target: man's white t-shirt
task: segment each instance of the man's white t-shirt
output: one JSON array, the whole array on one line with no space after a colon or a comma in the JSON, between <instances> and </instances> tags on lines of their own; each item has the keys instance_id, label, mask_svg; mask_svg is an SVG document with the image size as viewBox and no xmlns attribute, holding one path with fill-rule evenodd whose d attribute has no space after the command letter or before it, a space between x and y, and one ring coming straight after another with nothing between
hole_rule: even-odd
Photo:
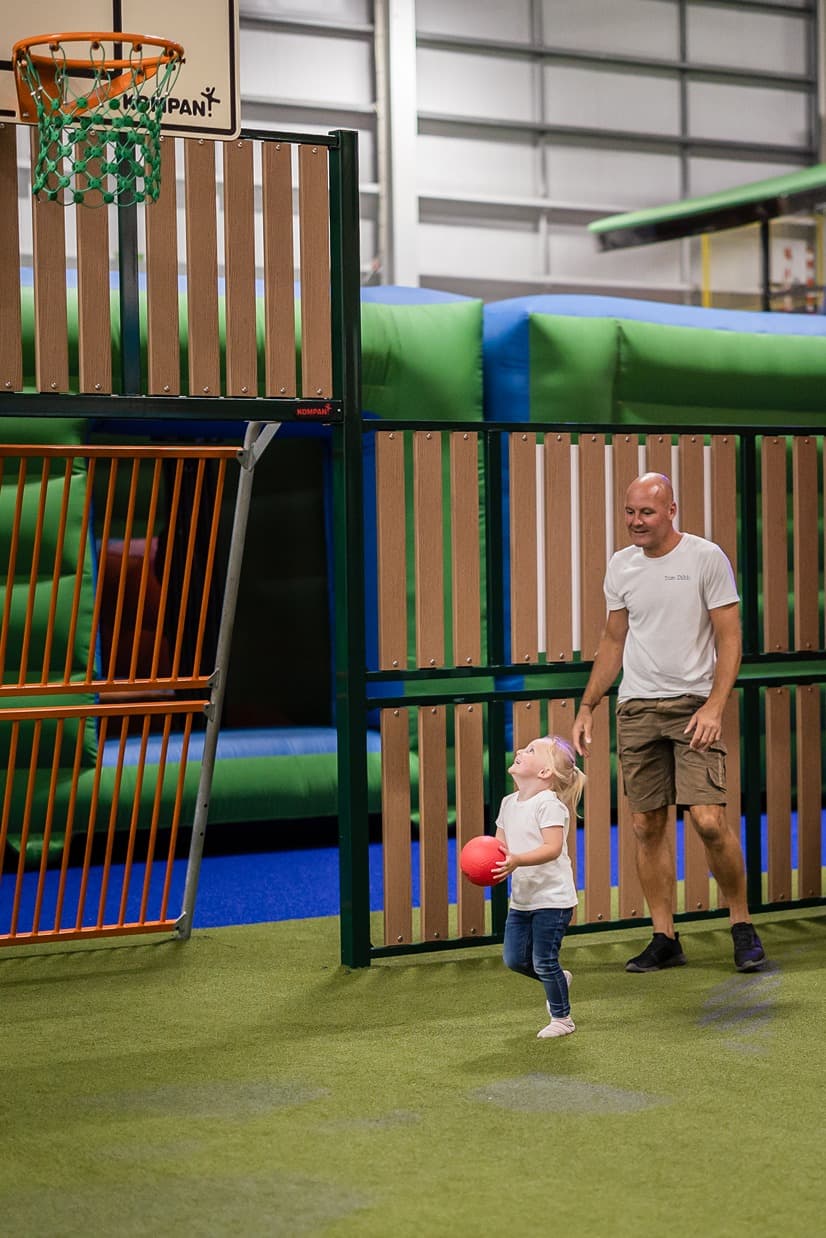
<instances>
[{"instance_id":1,"label":"man's white t-shirt","mask_svg":"<svg viewBox=\"0 0 826 1238\"><path fill-rule=\"evenodd\" d=\"M552 790L544 790L527 799L519 801L517 792L508 795L502 801L496 825L504 831L508 852L518 854L533 850L544 843L541 831L543 827L563 826L563 847L558 859L543 864L515 868L511 878L510 906L515 910L530 911L546 908L571 908L577 905L577 895L567 845L569 822L569 810Z\"/></svg>"},{"instance_id":2,"label":"man's white t-shirt","mask_svg":"<svg viewBox=\"0 0 826 1238\"><path fill-rule=\"evenodd\" d=\"M628 610L629 626L623 653L623 671L617 699L664 698L690 694L707 697L712 689L716 657L714 633L708 611L740 600L731 564L719 546L699 536L683 533L678 544L664 556L647 556L640 547L630 546L615 553L609 561L603 586L608 610Z\"/></svg>"}]
</instances>

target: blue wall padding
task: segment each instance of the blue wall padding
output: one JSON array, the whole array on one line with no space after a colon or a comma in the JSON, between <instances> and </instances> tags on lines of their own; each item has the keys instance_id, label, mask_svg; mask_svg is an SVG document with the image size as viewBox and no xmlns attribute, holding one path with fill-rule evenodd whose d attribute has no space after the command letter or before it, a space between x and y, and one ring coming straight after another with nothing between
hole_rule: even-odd
<instances>
[{"instance_id":1,"label":"blue wall padding","mask_svg":"<svg viewBox=\"0 0 826 1238\"><path fill-rule=\"evenodd\" d=\"M337 749L337 736L335 728L303 726L272 728L241 728L222 731L218 738L216 758L220 760L260 757L300 756L335 753ZM141 736L128 737L124 745L123 764L130 766L138 764L142 742ZM162 735L150 735L147 742L145 759L147 764L157 764L162 757ZM102 762L103 766L117 766L119 759L120 739L111 739L104 744ZM204 732L194 732L190 738L187 761L199 762L203 756ZM181 754L183 734L174 733L169 736L166 752L166 762L179 762ZM367 752L380 752L380 735L374 731L367 731Z\"/></svg>"},{"instance_id":2,"label":"blue wall padding","mask_svg":"<svg viewBox=\"0 0 826 1238\"><path fill-rule=\"evenodd\" d=\"M535 295L491 303L484 307L483 345L485 418L494 421L530 421L530 364L529 321L533 314L627 320L748 333L818 336L826 335L826 317L821 315L722 310L612 297L557 295Z\"/></svg>"}]
</instances>

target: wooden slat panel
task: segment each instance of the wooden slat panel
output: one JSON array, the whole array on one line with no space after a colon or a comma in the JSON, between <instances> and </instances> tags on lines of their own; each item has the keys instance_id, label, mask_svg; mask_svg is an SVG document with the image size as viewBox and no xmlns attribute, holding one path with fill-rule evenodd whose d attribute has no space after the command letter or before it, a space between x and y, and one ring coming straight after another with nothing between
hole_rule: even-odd
<instances>
[{"instance_id":1,"label":"wooden slat panel","mask_svg":"<svg viewBox=\"0 0 826 1238\"><path fill-rule=\"evenodd\" d=\"M762 549L763 553L764 649L769 653L789 650L789 641L787 529L786 443L784 438L765 436L762 443Z\"/></svg>"},{"instance_id":2,"label":"wooden slat panel","mask_svg":"<svg viewBox=\"0 0 826 1238\"><path fill-rule=\"evenodd\" d=\"M702 435L681 435L679 439L679 502L676 523L680 530L701 536L705 534L704 474L704 447ZM684 894L685 910L689 912L709 909L710 892L708 862L703 844L691 823L689 815L685 812L682 823L684 848Z\"/></svg>"},{"instance_id":3,"label":"wooden slat panel","mask_svg":"<svg viewBox=\"0 0 826 1238\"><path fill-rule=\"evenodd\" d=\"M723 718L723 730L722 737L727 749L726 767L727 793L726 820L738 839L741 837L742 801L740 723L740 691L735 689L727 703ZM717 886L716 902L718 907L722 905L722 897Z\"/></svg>"},{"instance_id":4,"label":"wooden slat panel","mask_svg":"<svg viewBox=\"0 0 826 1238\"><path fill-rule=\"evenodd\" d=\"M785 687L767 687L765 695L766 741L766 800L768 827L768 901L789 901L791 897L791 750L790 697L789 688Z\"/></svg>"},{"instance_id":5,"label":"wooden slat panel","mask_svg":"<svg viewBox=\"0 0 826 1238\"><path fill-rule=\"evenodd\" d=\"M548 720L547 733L552 736L560 736L570 743L571 728L575 714L574 701L570 698L559 698L548 701ZM577 821L572 820L570 824L568 844L570 861L572 866L575 884L578 880L577 871L578 866L576 840ZM584 809L582 801L578 810L581 816ZM587 768L580 759L580 766L584 768L587 775Z\"/></svg>"},{"instance_id":6,"label":"wooden slat panel","mask_svg":"<svg viewBox=\"0 0 826 1238\"><path fill-rule=\"evenodd\" d=\"M736 468L736 442L730 435L714 435L711 441L712 540L716 542L726 554L736 573L737 565L737 491Z\"/></svg>"},{"instance_id":7,"label":"wooden slat panel","mask_svg":"<svg viewBox=\"0 0 826 1238\"><path fill-rule=\"evenodd\" d=\"M253 144L249 140L235 139L223 144L224 230L226 291L226 395L242 397L257 395L257 357L253 170Z\"/></svg>"},{"instance_id":8,"label":"wooden slat panel","mask_svg":"<svg viewBox=\"0 0 826 1238\"><path fill-rule=\"evenodd\" d=\"M445 706L422 707L419 711L419 763L421 934L422 941L443 940L448 937L448 869L446 763L446 721Z\"/></svg>"},{"instance_id":9,"label":"wooden slat panel","mask_svg":"<svg viewBox=\"0 0 826 1238\"><path fill-rule=\"evenodd\" d=\"M441 434L428 431L419 431L414 434L414 498L416 589L415 603L417 664L422 667L444 665L444 577L443 508Z\"/></svg>"},{"instance_id":10,"label":"wooden slat panel","mask_svg":"<svg viewBox=\"0 0 826 1238\"><path fill-rule=\"evenodd\" d=\"M649 435L646 440L646 470L663 474L671 479L672 475L671 435Z\"/></svg>"},{"instance_id":11,"label":"wooden slat panel","mask_svg":"<svg viewBox=\"0 0 826 1238\"><path fill-rule=\"evenodd\" d=\"M4 220L0 233L0 322L4 325L0 334L0 391L19 390L23 384L22 359L22 322L20 292L20 260L16 134L16 126L7 124L0 126L0 219Z\"/></svg>"},{"instance_id":12,"label":"wooden slat panel","mask_svg":"<svg viewBox=\"0 0 826 1238\"><path fill-rule=\"evenodd\" d=\"M108 213L107 209L86 209L82 207L76 210L77 247L79 384L81 392L95 392L110 393L112 389L112 351L110 314L109 235ZM100 160L94 160L88 170L89 176L99 170Z\"/></svg>"},{"instance_id":13,"label":"wooden slat panel","mask_svg":"<svg viewBox=\"0 0 826 1238\"><path fill-rule=\"evenodd\" d=\"M302 365L302 394L309 399L332 395L332 364L329 229L328 166L327 148L303 144L299 149L299 199Z\"/></svg>"},{"instance_id":14,"label":"wooden slat panel","mask_svg":"<svg viewBox=\"0 0 826 1238\"><path fill-rule=\"evenodd\" d=\"M483 707L475 704L459 704L454 710L455 759L456 769L456 824L457 858L464 844L472 838L484 832L483 729ZM468 881L461 873L457 872L458 929L460 937L480 936L485 933L485 905L484 890Z\"/></svg>"},{"instance_id":15,"label":"wooden slat panel","mask_svg":"<svg viewBox=\"0 0 826 1238\"><path fill-rule=\"evenodd\" d=\"M609 705L604 700L593 713L592 741L587 766L588 779L585 792L585 922L601 922L611 919L610 854L611 819L609 725Z\"/></svg>"},{"instance_id":16,"label":"wooden slat panel","mask_svg":"<svg viewBox=\"0 0 826 1238\"><path fill-rule=\"evenodd\" d=\"M530 741L540 737L543 732L540 706L538 701L514 701L513 706L513 747L514 751L525 746Z\"/></svg>"},{"instance_id":17,"label":"wooden slat panel","mask_svg":"<svg viewBox=\"0 0 826 1238\"><path fill-rule=\"evenodd\" d=\"M176 146L174 138L161 137L161 186L158 199L146 213L147 345L148 393L154 395L180 395L180 349L179 326L176 162Z\"/></svg>"},{"instance_id":18,"label":"wooden slat panel","mask_svg":"<svg viewBox=\"0 0 826 1238\"><path fill-rule=\"evenodd\" d=\"M595 655L605 623L606 609L602 585L606 566L605 435L580 435L579 450L580 567L581 623L581 652L584 660L591 660Z\"/></svg>"},{"instance_id":19,"label":"wooden slat panel","mask_svg":"<svg viewBox=\"0 0 826 1238\"><path fill-rule=\"evenodd\" d=\"M292 146L281 142L263 142L262 147L262 197L264 260L265 338L265 379L266 395L290 397L296 395L296 365L293 225Z\"/></svg>"},{"instance_id":20,"label":"wooden slat panel","mask_svg":"<svg viewBox=\"0 0 826 1238\"><path fill-rule=\"evenodd\" d=\"M613 487L614 539L614 550L621 549L629 545L630 541L625 522L625 500L628 487L639 474L639 454L637 434L615 434L612 444Z\"/></svg>"},{"instance_id":21,"label":"wooden slat panel","mask_svg":"<svg viewBox=\"0 0 826 1238\"><path fill-rule=\"evenodd\" d=\"M569 434L547 434L544 441L545 505L545 600L546 625L545 648L548 661L569 661L573 658L572 605L572 558L568 549L572 543L571 483L571 440Z\"/></svg>"},{"instance_id":22,"label":"wooden slat panel","mask_svg":"<svg viewBox=\"0 0 826 1238\"><path fill-rule=\"evenodd\" d=\"M645 902L636 866L636 843L633 830L631 809L624 788L621 769L618 765L617 776L618 827L619 914L622 919L642 918L646 913Z\"/></svg>"},{"instance_id":23,"label":"wooden slat panel","mask_svg":"<svg viewBox=\"0 0 826 1238\"><path fill-rule=\"evenodd\" d=\"M679 439L679 502L676 523L680 530L705 537L704 490L704 446L702 436L692 435L681 435Z\"/></svg>"},{"instance_id":24,"label":"wooden slat panel","mask_svg":"<svg viewBox=\"0 0 826 1238\"><path fill-rule=\"evenodd\" d=\"M814 436L802 436L793 439L793 527L794 549L794 629L795 649L803 651L819 648L819 596L820 576L818 558L818 542L814 532L818 525L818 473L817 444Z\"/></svg>"},{"instance_id":25,"label":"wooden slat panel","mask_svg":"<svg viewBox=\"0 0 826 1238\"><path fill-rule=\"evenodd\" d=\"M69 386L65 226L65 210L59 203L32 198L35 329L35 351L36 385L39 390L65 392ZM31 136L32 164L37 160L38 132L33 130Z\"/></svg>"},{"instance_id":26,"label":"wooden slat panel","mask_svg":"<svg viewBox=\"0 0 826 1238\"><path fill-rule=\"evenodd\" d=\"M530 663L538 661L537 517L536 480L536 435L517 433L509 436L510 462L509 478L510 494L510 578L511 620L511 660L515 663Z\"/></svg>"},{"instance_id":27,"label":"wooden slat panel","mask_svg":"<svg viewBox=\"0 0 826 1238\"><path fill-rule=\"evenodd\" d=\"M798 898L819 897L822 893L822 867L821 863L822 831L822 775L820 690L818 685L804 685L796 688L797 794L798 844Z\"/></svg>"},{"instance_id":28,"label":"wooden slat panel","mask_svg":"<svg viewBox=\"0 0 826 1238\"><path fill-rule=\"evenodd\" d=\"M391 432L376 434L377 540L379 669L407 668L407 613L406 512L404 466L404 437L402 433Z\"/></svg>"},{"instance_id":29,"label":"wooden slat panel","mask_svg":"<svg viewBox=\"0 0 826 1238\"><path fill-rule=\"evenodd\" d=\"M214 142L188 138L185 142L185 204L186 224L189 393L193 395L220 395L220 342L219 338L215 153Z\"/></svg>"},{"instance_id":30,"label":"wooden slat panel","mask_svg":"<svg viewBox=\"0 0 826 1238\"><path fill-rule=\"evenodd\" d=\"M478 665L481 661L481 585L479 513L478 437L475 433L461 432L450 435L451 490L452 606L453 628L453 653L455 665Z\"/></svg>"},{"instance_id":31,"label":"wooden slat panel","mask_svg":"<svg viewBox=\"0 0 826 1238\"><path fill-rule=\"evenodd\" d=\"M382 843L384 894L384 921L385 945L409 944L413 939L412 918L411 833L410 824L411 808L409 749L409 726L407 710L385 709L380 714L382 786Z\"/></svg>"}]
</instances>

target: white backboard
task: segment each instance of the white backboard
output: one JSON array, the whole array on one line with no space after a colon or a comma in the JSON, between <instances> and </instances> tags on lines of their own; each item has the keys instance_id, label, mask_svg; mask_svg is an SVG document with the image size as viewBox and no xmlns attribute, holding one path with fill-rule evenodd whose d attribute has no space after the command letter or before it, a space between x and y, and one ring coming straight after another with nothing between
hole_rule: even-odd
<instances>
[{"instance_id":1,"label":"white backboard","mask_svg":"<svg viewBox=\"0 0 826 1238\"><path fill-rule=\"evenodd\" d=\"M184 46L185 60L165 109L164 133L225 139L235 136L240 127L238 0L26 0L19 4L12 0L0 0L0 122L20 123L10 49L19 40L39 35L67 32L117 31L167 38Z\"/></svg>"}]
</instances>

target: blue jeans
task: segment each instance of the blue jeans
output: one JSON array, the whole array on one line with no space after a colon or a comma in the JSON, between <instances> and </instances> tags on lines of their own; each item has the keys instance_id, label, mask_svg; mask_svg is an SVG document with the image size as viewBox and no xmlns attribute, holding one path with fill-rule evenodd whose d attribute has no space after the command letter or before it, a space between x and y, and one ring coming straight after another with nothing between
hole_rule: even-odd
<instances>
[{"instance_id":1,"label":"blue jeans","mask_svg":"<svg viewBox=\"0 0 826 1238\"><path fill-rule=\"evenodd\" d=\"M568 988L558 957L564 935L572 917L573 909L548 908L531 911L509 909L505 927L503 953L504 963L508 968L542 983L553 1018L567 1017L570 1013Z\"/></svg>"}]
</instances>

